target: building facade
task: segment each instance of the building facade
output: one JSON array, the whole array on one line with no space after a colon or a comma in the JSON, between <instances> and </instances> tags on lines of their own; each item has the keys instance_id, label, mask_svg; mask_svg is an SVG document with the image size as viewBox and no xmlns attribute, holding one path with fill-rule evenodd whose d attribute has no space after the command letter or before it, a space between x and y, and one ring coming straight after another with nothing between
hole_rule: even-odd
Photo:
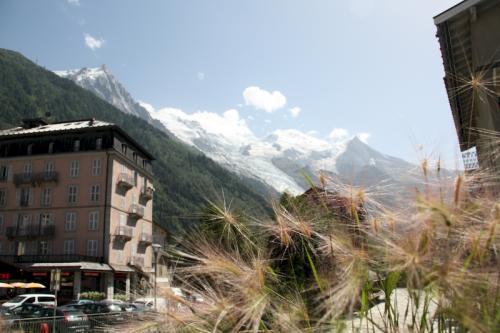
<instances>
[{"instance_id":1,"label":"building facade","mask_svg":"<svg viewBox=\"0 0 500 333\"><path fill-rule=\"evenodd\" d=\"M50 284L50 269L59 268L62 272L61 294L63 298L78 298L82 291L103 291L110 299L117 293L130 295L131 292L144 292L148 288L152 267L153 223L152 219L153 195L152 155L143 148L116 125L91 119L49 124L39 118L23 121L23 126L0 131L0 277L42 282L45 286Z\"/></svg>"},{"instance_id":2,"label":"building facade","mask_svg":"<svg viewBox=\"0 0 500 333\"><path fill-rule=\"evenodd\" d=\"M465 169L472 172L476 170L486 171L489 175L485 180L485 186L494 188L496 192L499 187L500 171L500 0L466 0L433 18L437 28L437 36L439 40L445 72L444 79L464 161Z\"/></svg>"}]
</instances>

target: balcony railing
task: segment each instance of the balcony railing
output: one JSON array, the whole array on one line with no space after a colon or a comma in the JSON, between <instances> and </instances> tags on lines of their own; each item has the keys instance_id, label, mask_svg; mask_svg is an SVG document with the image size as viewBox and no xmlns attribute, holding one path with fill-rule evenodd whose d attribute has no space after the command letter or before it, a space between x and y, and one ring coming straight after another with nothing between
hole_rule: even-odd
<instances>
[{"instance_id":1,"label":"balcony railing","mask_svg":"<svg viewBox=\"0 0 500 333\"><path fill-rule=\"evenodd\" d=\"M51 237L55 235L55 225L48 225L44 226L34 225L36 226L19 227L13 226L15 227L6 227L6 236L11 239L16 238L28 238L47 237Z\"/></svg>"},{"instance_id":2,"label":"balcony railing","mask_svg":"<svg viewBox=\"0 0 500 333\"><path fill-rule=\"evenodd\" d=\"M140 242L147 244L152 244L153 240L153 238L152 234L142 232L140 235L139 239L139 243Z\"/></svg>"},{"instance_id":3,"label":"balcony railing","mask_svg":"<svg viewBox=\"0 0 500 333\"><path fill-rule=\"evenodd\" d=\"M141 197L145 199L146 200L150 200L153 198L153 194L154 190L152 187L148 186L143 186L141 189Z\"/></svg>"},{"instance_id":4,"label":"balcony railing","mask_svg":"<svg viewBox=\"0 0 500 333\"><path fill-rule=\"evenodd\" d=\"M130 256L129 259L129 265L141 268L144 267L144 258L139 256Z\"/></svg>"},{"instance_id":5,"label":"balcony railing","mask_svg":"<svg viewBox=\"0 0 500 333\"><path fill-rule=\"evenodd\" d=\"M45 182L58 182L59 176L58 172L54 171L48 171L50 172L32 173L28 173L14 174L13 179L14 184L17 186L24 184L38 185Z\"/></svg>"},{"instance_id":6,"label":"balcony railing","mask_svg":"<svg viewBox=\"0 0 500 333\"><path fill-rule=\"evenodd\" d=\"M83 255L75 254L63 254L61 255L0 255L0 261L8 262L13 263L55 263L78 262L97 262L104 263L104 257L99 257Z\"/></svg>"},{"instance_id":7,"label":"balcony railing","mask_svg":"<svg viewBox=\"0 0 500 333\"><path fill-rule=\"evenodd\" d=\"M128 226L118 226L116 229L115 236L123 239L130 240L133 236L133 228Z\"/></svg>"},{"instance_id":8,"label":"balcony railing","mask_svg":"<svg viewBox=\"0 0 500 333\"><path fill-rule=\"evenodd\" d=\"M119 186L127 190L135 186L135 184L134 177L130 175L127 173L120 173L119 177L117 182Z\"/></svg>"},{"instance_id":9,"label":"balcony railing","mask_svg":"<svg viewBox=\"0 0 500 333\"><path fill-rule=\"evenodd\" d=\"M131 218L139 219L143 217L144 215L144 207L141 206L137 204L132 204L129 209L129 213Z\"/></svg>"}]
</instances>

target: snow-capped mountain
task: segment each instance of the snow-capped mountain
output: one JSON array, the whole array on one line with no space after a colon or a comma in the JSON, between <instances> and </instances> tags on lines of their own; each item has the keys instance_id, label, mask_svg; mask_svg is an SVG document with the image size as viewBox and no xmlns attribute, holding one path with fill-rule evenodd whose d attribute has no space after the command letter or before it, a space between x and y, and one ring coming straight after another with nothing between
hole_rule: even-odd
<instances>
[{"instance_id":1,"label":"snow-capped mountain","mask_svg":"<svg viewBox=\"0 0 500 333\"><path fill-rule=\"evenodd\" d=\"M80 86L92 92L124 112L135 115L149 121L152 120L148 112L135 101L127 90L122 86L120 82L116 80L105 65L100 66L102 67L94 68L86 68L63 71L55 71L55 73L61 77L72 80Z\"/></svg>"},{"instance_id":2,"label":"snow-capped mountain","mask_svg":"<svg viewBox=\"0 0 500 333\"><path fill-rule=\"evenodd\" d=\"M263 138L256 137L247 126L244 120L239 118L238 110L228 110L222 116L209 112L199 112L188 114L179 109L169 108L155 110L149 105L143 104L152 117L159 120L171 132L184 142L195 147L224 166L247 177L258 179L271 186L279 192L287 191L293 194L301 193L310 186L307 177L316 182L320 173L354 184L369 185L380 183L401 183L410 175L415 166L403 160L383 154L373 149L357 137L337 142L327 141L294 129L278 130Z\"/></svg>"},{"instance_id":3,"label":"snow-capped mountain","mask_svg":"<svg viewBox=\"0 0 500 333\"><path fill-rule=\"evenodd\" d=\"M414 181L412 174L415 166L403 160L383 154L371 148L357 137L348 140L332 141L324 140L295 129L278 130L262 138L255 136L237 110L228 110L221 115L216 113L203 111L189 114L174 108L165 108L157 110L147 103L137 103L116 79L109 72L103 65L101 68L85 68L78 70L55 72L60 76L68 78L114 105L124 112L131 113L151 122L159 122L165 130L187 144L194 147L230 170L244 176L264 183L280 192L287 191L292 194L300 194L310 186L308 177L316 182L320 173L348 183L367 185L382 183L402 184Z\"/></svg>"}]
</instances>

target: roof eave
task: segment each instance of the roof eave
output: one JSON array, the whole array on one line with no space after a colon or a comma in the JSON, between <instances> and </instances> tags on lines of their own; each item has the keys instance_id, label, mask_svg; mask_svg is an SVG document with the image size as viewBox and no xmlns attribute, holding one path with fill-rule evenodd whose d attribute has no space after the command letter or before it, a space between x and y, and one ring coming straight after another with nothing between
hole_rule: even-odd
<instances>
[{"instance_id":1,"label":"roof eave","mask_svg":"<svg viewBox=\"0 0 500 333\"><path fill-rule=\"evenodd\" d=\"M462 2L461 2L454 6L439 14L434 17L434 21L435 25L437 25L441 24L468 9L478 4L485 0L466 0Z\"/></svg>"}]
</instances>

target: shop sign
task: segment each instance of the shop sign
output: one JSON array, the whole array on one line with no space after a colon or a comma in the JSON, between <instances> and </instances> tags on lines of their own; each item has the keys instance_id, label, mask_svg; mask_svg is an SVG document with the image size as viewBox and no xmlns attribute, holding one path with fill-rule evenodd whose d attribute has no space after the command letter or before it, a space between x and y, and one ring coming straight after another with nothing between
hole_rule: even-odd
<instances>
[{"instance_id":1,"label":"shop sign","mask_svg":"<svg viewBox=\"0 0 500 333\"><path fill-rule=\"evenodd\" d=\"M10 273L0 273L0 279L5 280L11 279L10 278Z\"/></svg>"},{"instance_id":2,"label":"shop sign","mask_svg":"<svg viewBox=\"0 0 500 333\"><path fill-rule=\"evenodd\" d=\"M48 276L48 272L33 272L32 274L35 278L35 276L39 277L43 277L41 276L45 277Z\"/></svg>"},{"instance_id":3,"label":"shop sign","mask_svg":"<svg viewBox=\"0 0 500 333\"><path fill-rule=\"evenodd\" d=\"M73 282L61 282L61 286L64 287L71 287L73 286Z\"/></svg>"},{"instance_id":4,"label":"shop sign","mask_svg":"<svg viewBox=\"0 0 500 333\"><path fill-rule=\"evenodd\" d=\"M68 277L66 276L71 276L72 273L70 272L63 272L62 271L61 276Z\"/></svg>"},{"instance_id":5,"label":"shop sign","mask_svg":"<svg viewBox=\"0 0 500 333\"><path fill-rule=\"evenodd\" d=\"M84 276L97 277L101 274L97 272L84 272Z\"/></svg>"},{"instance_id":6,"label":"shop sign","mask_svg":"<svg viewBox=\"0 0 500 333\"><path fill-rule=\"evenodd\" d=\"M115 273L114 276L116 279L124 279L126 278L126 274L124 273Z\"/></svg>"}]
</instances>

